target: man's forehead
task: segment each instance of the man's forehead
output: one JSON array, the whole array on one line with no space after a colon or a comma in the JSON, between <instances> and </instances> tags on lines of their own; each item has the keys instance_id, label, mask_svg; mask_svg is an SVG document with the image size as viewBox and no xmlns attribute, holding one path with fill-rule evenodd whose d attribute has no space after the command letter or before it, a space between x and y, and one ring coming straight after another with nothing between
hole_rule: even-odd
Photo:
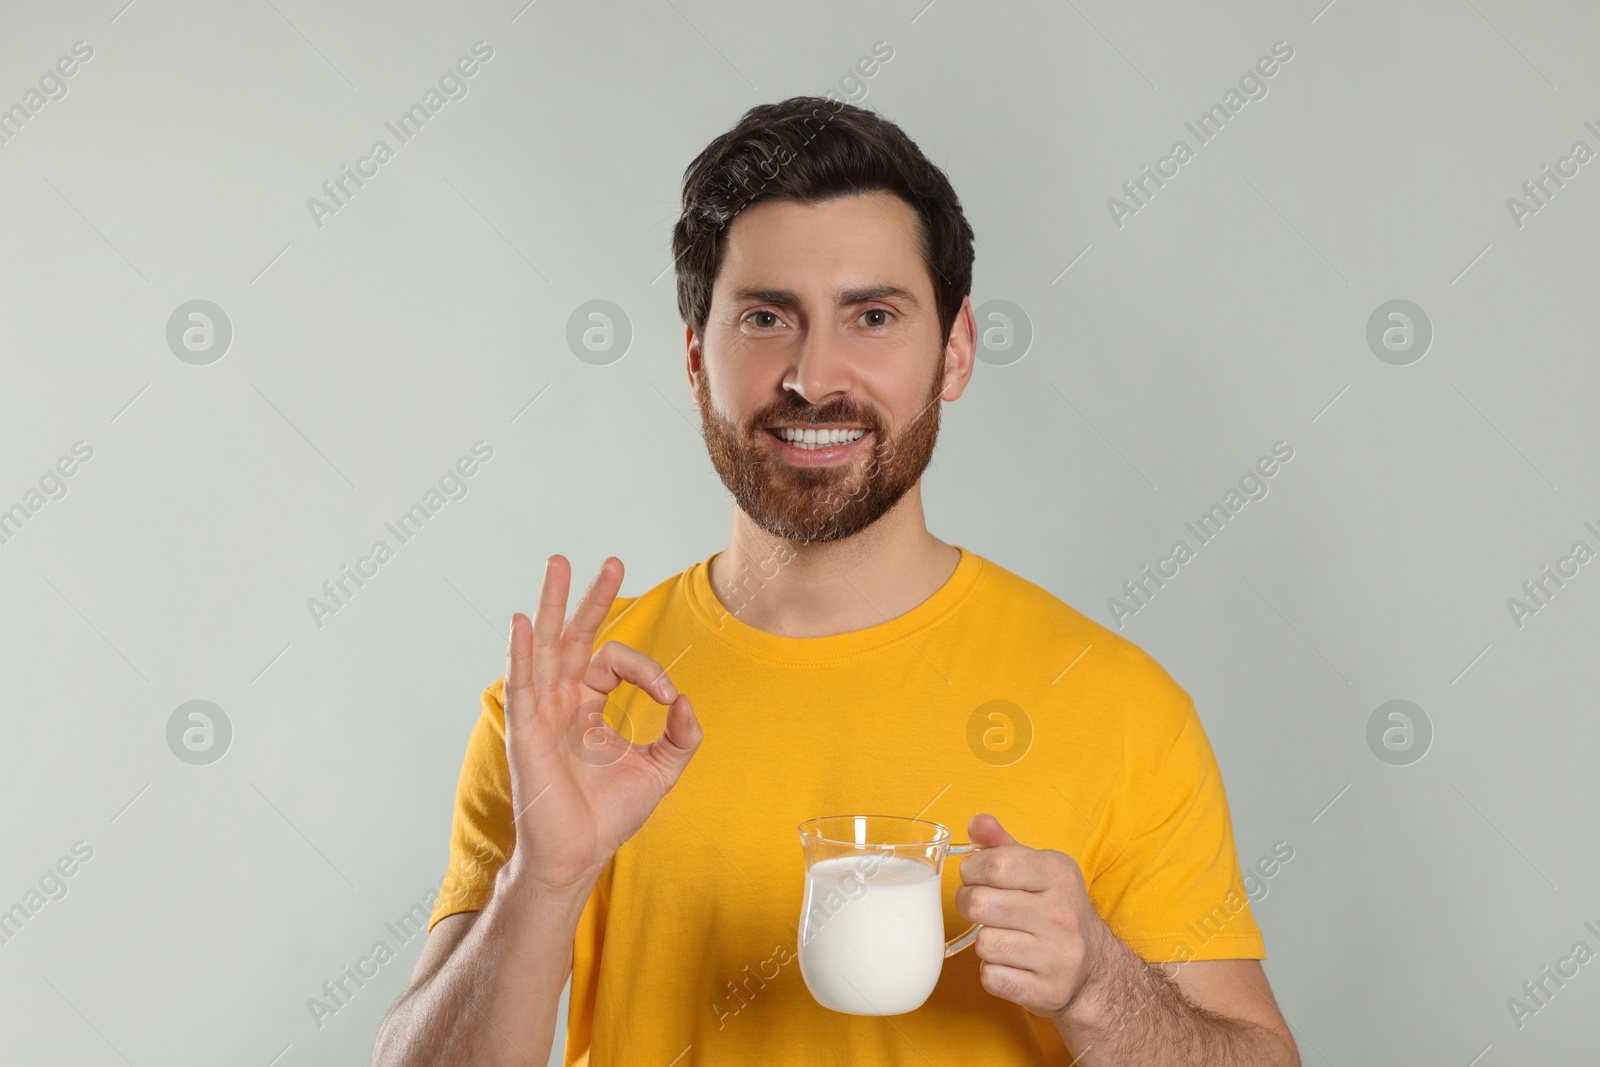
<instances>
[{"instance_id":1,"label":"man's forehead","mask_svg":"<svg viewBox=\"0 0 1600 1067\"><path fill-rule=\"evenodd\" d=\"M790 305L802 299L826 299L843 305L875 299L898 300L920 307L933 288L917 242L920 231L913 210L900 199L889 194L865 194L814 204L766 200L743 212L730 228L714 289L718 298L738 303L749 299Z\"/></svg>"}]
</instances>

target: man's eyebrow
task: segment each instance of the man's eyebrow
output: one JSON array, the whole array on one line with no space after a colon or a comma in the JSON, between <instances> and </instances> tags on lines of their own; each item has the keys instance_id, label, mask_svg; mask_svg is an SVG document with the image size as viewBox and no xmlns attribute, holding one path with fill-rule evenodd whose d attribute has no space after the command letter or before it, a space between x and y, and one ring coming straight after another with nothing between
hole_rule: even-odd
<instances>
[{"instance_id":1,"label":"man's eyebrow","mask_svg":"<svg viewBox=\"0 0 1600 1067\"><path fill-rule=\"evenodd\" d=\"M889 284L881 284L862 288L840 290L837 295L838 305L843 307L878 300L896 300L915 308L920 308L920 302L913 293L902 287ZM731 295L734 302L752 301L790 307L799 303L798 295L789 290L743 287L734 291Z\"/></svg>"}]
</instances>

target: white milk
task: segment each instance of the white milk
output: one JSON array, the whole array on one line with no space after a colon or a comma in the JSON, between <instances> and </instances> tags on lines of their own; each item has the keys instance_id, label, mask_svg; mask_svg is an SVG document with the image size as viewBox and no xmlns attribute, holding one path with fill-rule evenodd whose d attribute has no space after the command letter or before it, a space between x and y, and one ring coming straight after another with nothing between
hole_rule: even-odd
<instances>
[{"instance_id":1,"label":"white milk","mask_svg":"<svg viewBox=\"0 0 1600 1067\"><path fill-rule=\"evenodd\" d=\"M898 1014L916 1009L928 998L938 979L945 954L940 879L932 866L913 859L867 855L831 857L814 863L807 873L800 932L799 963L807 988L820 1004L835 1011L865 1015Z\"/></svg>"}]
</instances>

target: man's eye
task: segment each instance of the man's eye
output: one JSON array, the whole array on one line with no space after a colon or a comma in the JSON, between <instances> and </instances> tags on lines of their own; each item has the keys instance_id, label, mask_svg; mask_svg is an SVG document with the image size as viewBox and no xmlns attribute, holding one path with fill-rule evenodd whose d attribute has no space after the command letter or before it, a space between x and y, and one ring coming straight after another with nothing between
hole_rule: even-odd
<instances>
[{"instance_id":1,"label":"man's eye","mask_svg":"<svg viewBox=\"0 0 1600 1067\"><path fill-rule=\"evenodd\" d=\"M877 308L863 313L863 318L876 315L883 316L881 321L868 323L869 325L878 326L887 325L890 318L893 318L893 313L884 308Z\"/></svg>"},{"instance_id":2,"label":"man's eye","mask_svg":"<svg viewBox=\"0 0 1600 1067\"><path fill-rule=\"evenodd\" d=\"M764 329L771 325L775 324L779 321L776 315L770 311L762 310L751 313L748 320L755 322L756 325ZM754 321L763 319L771 320L771 322L761 321Z\"/></svg>"}]
</instances>

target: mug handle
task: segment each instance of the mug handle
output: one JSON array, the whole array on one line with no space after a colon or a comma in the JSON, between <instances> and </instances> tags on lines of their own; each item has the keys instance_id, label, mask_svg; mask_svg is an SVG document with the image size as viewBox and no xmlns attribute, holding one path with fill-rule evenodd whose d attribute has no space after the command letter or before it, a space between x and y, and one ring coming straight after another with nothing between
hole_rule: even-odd
<instances>
[{"instance_id":1,"label":"mug handle","mask_svg":"<svg viewBox=\"0 0 1600 1067\"><path fill-rule=\"evenodd\" d=\"M974 944L981 925L975 923L965 932L946 943L944 954L946 958L954 955ZM970 843L948 845L946 852L947 856L967 855L983 848L981 845Z\"/></svg>"}]
</instances>

